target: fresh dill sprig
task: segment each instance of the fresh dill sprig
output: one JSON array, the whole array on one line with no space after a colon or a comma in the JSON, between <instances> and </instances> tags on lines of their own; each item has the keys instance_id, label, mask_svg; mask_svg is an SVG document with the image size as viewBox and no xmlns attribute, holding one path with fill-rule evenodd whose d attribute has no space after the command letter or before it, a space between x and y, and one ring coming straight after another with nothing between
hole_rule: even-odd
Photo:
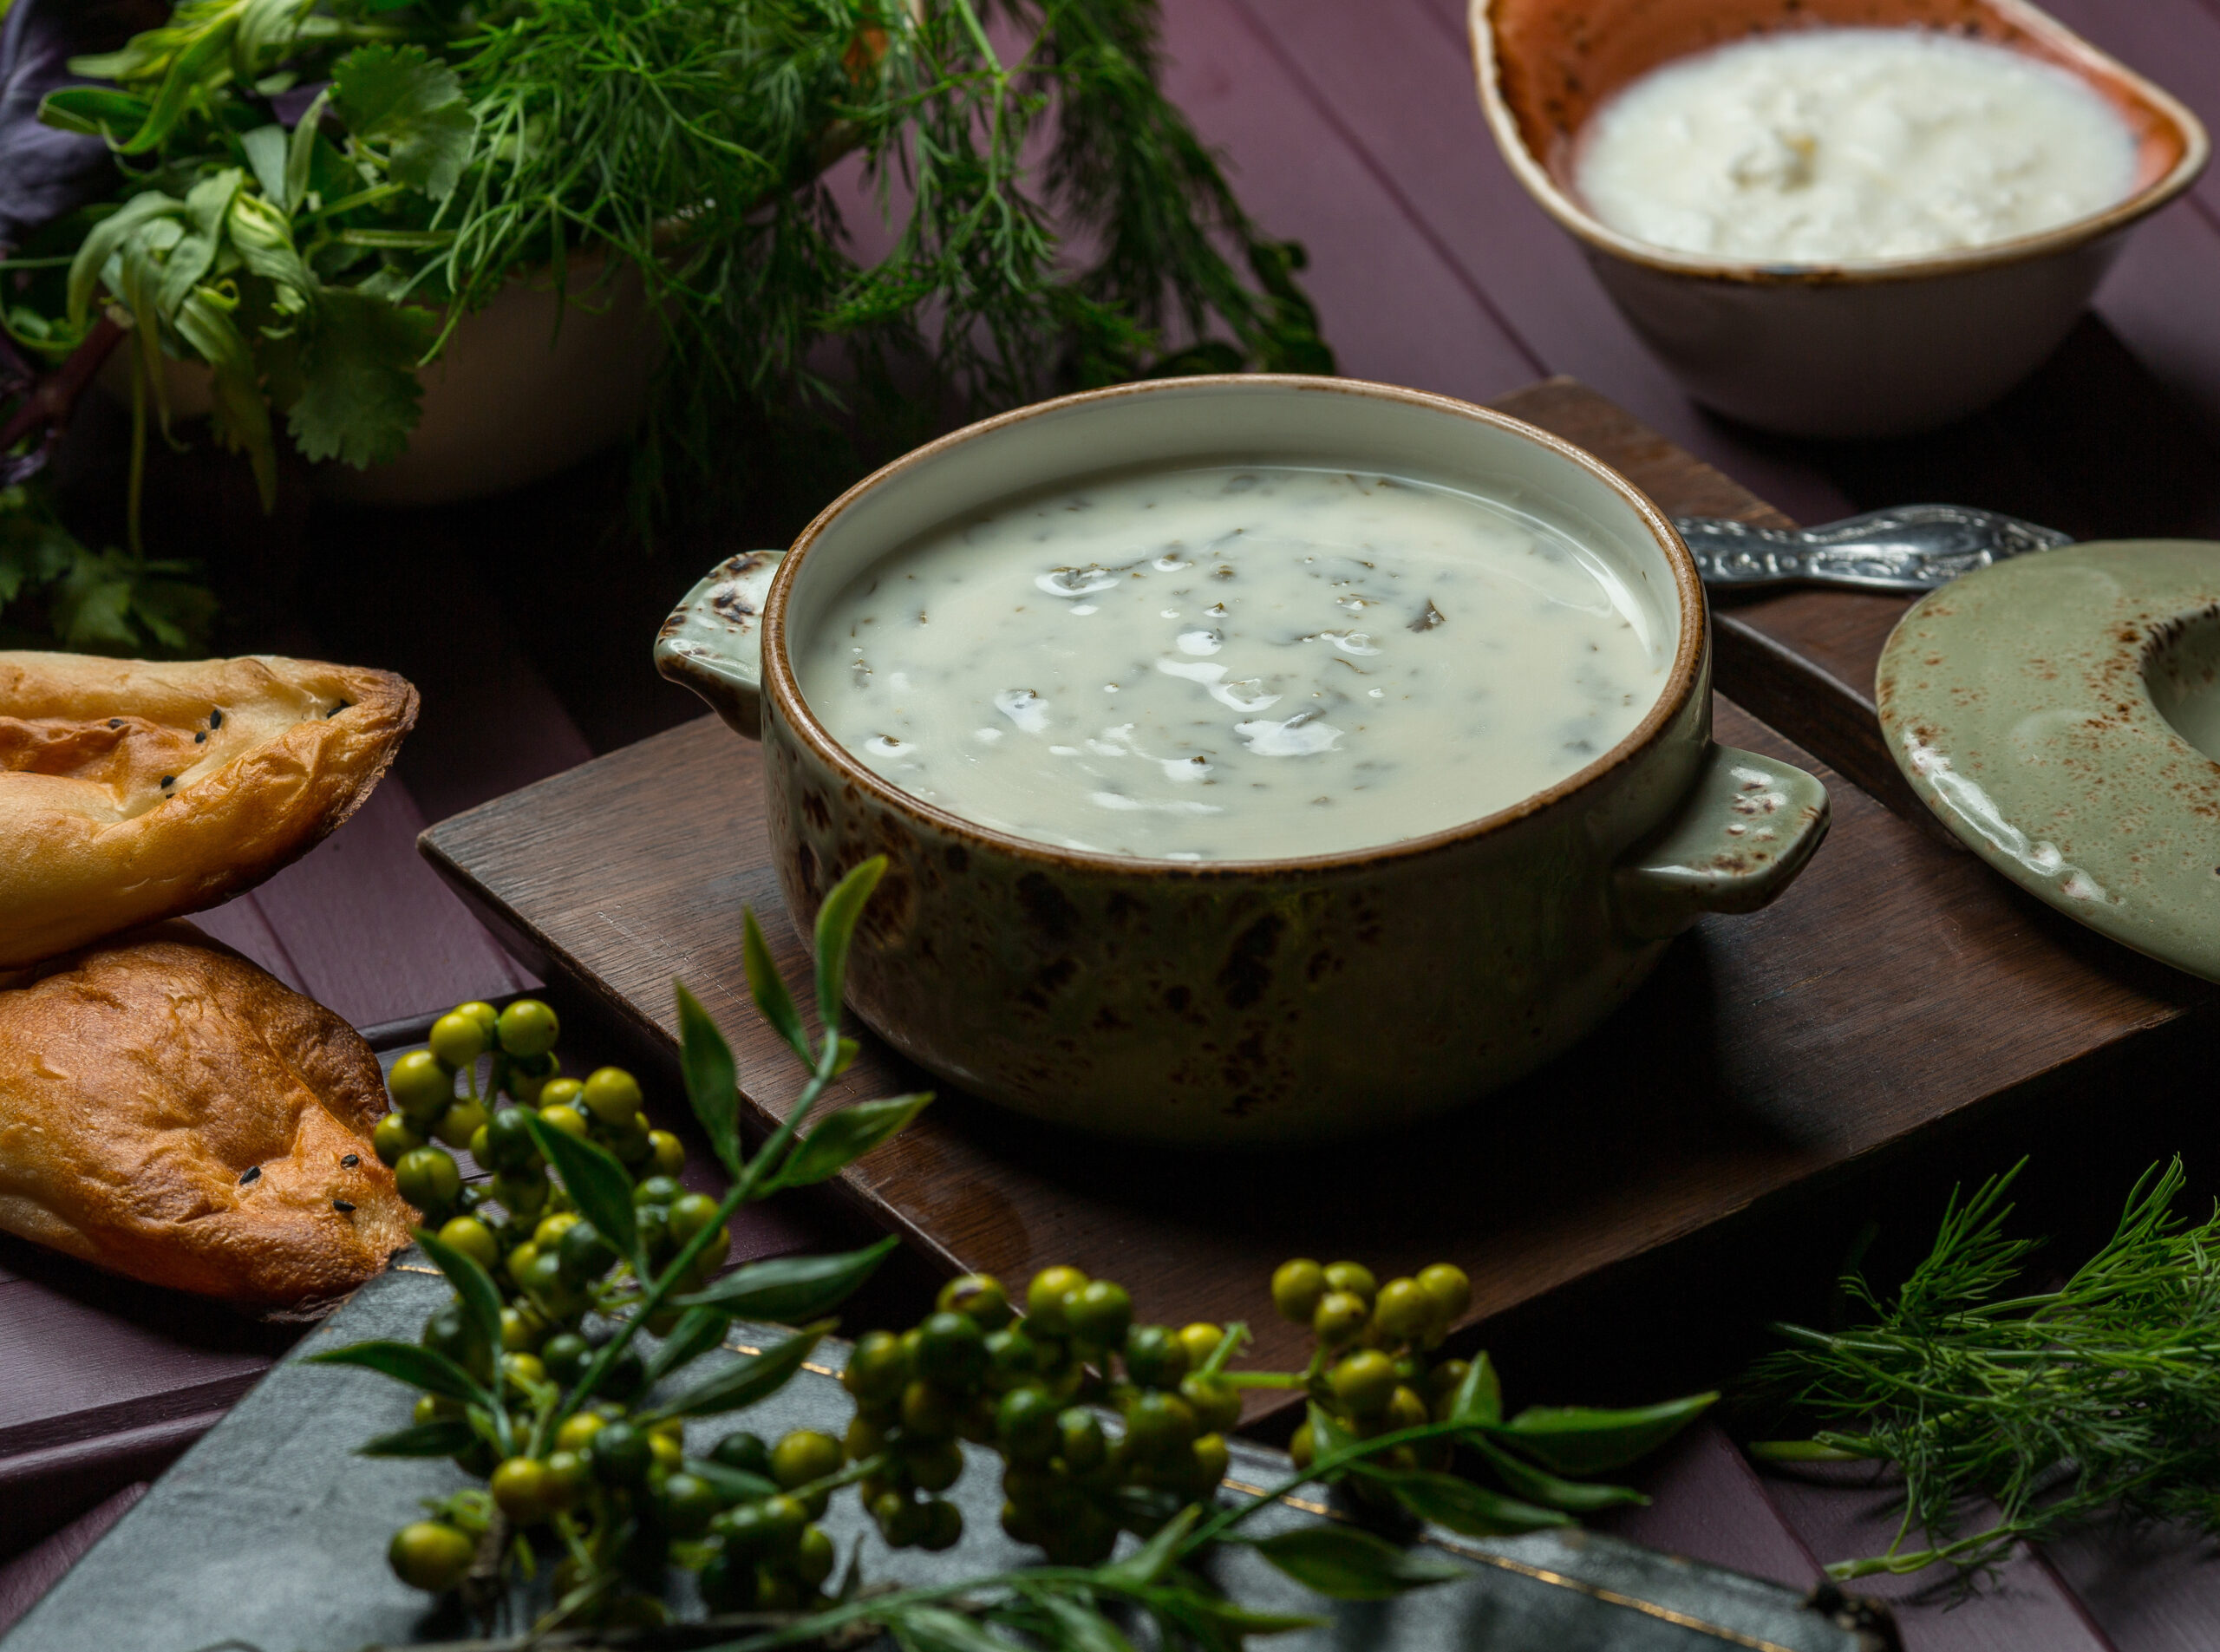
<instances>
[{"instance_id":1,"label":"fresh dill sprig","mask_svg":"<svg viewBox=\"0 0 2220 1652\"><path fill-rule=\"evenodd\" d=\"M2173 1212L2185 1180L2179 1158L2146 1172L2130 1194L2112 1237L2055 1290L2011 1296L2037 1244L2004 1236L2013 1208L2004 1198L2021 1166L1949 1203L1934 1247L1890 1300L1853 1272L1842 1287L1872 1322L1837 1335L1785 1324L1775 1329L1795 1345L1763 1361L1752 1374L1760 1386L1820 1427L1809 1440L1760 1442L1753 1453L1777 1462L1866 1459L1894 1465L1903 1476L1903 1518L1886 1553L1829 1566L1836 1578L1916 1571L1939 1562L1957 1567L1968 1581L1995 1569L2019 1543L2036 1543L2106 1516L2186 1521L2220 1532L2220 1210L2194 1226ZM1995 1507L1995 1519L1968 1531L1965 1510L1982 1499Z\"/></svg>"}]
</instances>

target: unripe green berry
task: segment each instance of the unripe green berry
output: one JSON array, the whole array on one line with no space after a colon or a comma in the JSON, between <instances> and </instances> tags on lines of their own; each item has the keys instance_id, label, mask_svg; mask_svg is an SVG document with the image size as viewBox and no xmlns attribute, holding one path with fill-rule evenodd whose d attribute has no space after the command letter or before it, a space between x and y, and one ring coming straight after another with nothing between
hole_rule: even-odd
<instances>
[{"instance_id":1,"label":"unripe green berry","mask_svg":"<svg viewBox=\"0 0 2220 1652\"><path fill-rule=\"evenodd\" d=\"M454 1098L454 1077L428 1049L410 1050L400 1057L388 1074L388 1086L395 1107L423 1128L437 1119Z\"/></svg>"},{"instance_id":2,"label":"unripe green berry","mask_svg":"<svg viewBox=\"0 0 2220 1652\"><path fill-rule=\"evenodd\" d=\"M1308 1258L1296 1258L1284 1263L1273 1274L1270 1289L1276 1310L1284 1318L1299 1324L1310 1325L1327 1288L1322 1265Z\"/></svg>"},{"instance_id":3,"label":"unripe green berry","mask_svg":"<svg viewBox=\"0 0 2220 1652\"><path fill-rule=\"evenodd\" d=\"M1361 1334L1369 1322L1369 1310L1362 1298L1349 1292L1329 1291L1319 1301L1312 1323L1314 1333L1321 1343L1330 1348L1346 1345Z\"/></svg>"}]
</instances>

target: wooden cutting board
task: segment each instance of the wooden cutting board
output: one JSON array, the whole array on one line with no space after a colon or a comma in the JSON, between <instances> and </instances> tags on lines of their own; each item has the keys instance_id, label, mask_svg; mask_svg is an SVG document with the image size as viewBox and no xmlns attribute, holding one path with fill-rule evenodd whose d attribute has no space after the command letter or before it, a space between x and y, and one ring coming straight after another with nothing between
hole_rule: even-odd
<instances>
[{"instance_id":1,"label":"wooden cutting board","mask_svg":"<svg viewBox=\"0 0 2220 1652\"><path fill-rule=\"evenodd\" d=\"M944 1267L1019 1277L1057 1262L1126 1283L1142 1311L1251 1320L1263 1365L1295 1359L1303 1335L1265 1312L1268 1273L1289 1255L1358 1256L1385 1277L1446 1257L1474 1279L1471 1326L1649 1252L2044 1081L2212 999L2212 990L2088 934L2031 901L1828 766L1888 767L1842 674L1887 633L1871 598L1833 611L1813 592L1722 619L1719 676L1728 693L1745 682L1824 751L1825 761L1726 697L1715 705L1718 738L1812 768L1831 786L1832 837L1786 898L1750 918L1708 918L1674 944L1653 980L1603 1029L1547 1069L1453 1119L1365 1144L1241 1158L1118 1146L1051 1131L946 1089L915 1128L848 1172L847 1194ZM782 970L807 968L771 872L757 750L707 716L447 820L422 835L421 848L529 965L571 980L666 1051L675 1050L674 977L692 987L733 1039L759 1127L785 1107L797 1070L749 1007L741 959L741 909L756 909ZM1626 470L1668 512L1786 519L1583 387L1555 380L1499 404L1570 436ZM932 1085L868 1035L841 1100ZM1834 652L1799 647L1796 624L1815 615ZM1363 1006L1350 1005L1348 1036L1365 1037Z\"/></svg>"}]
</instances>

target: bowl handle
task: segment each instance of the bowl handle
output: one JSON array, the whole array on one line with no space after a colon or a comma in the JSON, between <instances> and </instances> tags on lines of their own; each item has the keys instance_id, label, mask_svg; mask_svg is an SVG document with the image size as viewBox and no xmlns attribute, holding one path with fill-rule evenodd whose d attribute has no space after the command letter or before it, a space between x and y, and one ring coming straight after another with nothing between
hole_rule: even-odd
<instances>
[{"instance_id":1,"label":"bowl handle","mask_svg":"<svg viewBox=\"0 0 2220 1652\"><path fill-rule=\"evenodd\" d=\"M1714 744L1676 815L1618 866L1614 878L1621 922L1630 934L1643 940L1669 937L1705 911L1743 915L1768 904L1797 877L1825 837L1831 821L1829 796L1820 780L1792 766L1741 749Z\"/></svg>"},{"instance_id":2,"label":"bowl handle","mask_svg":"<svg viewBox=\"0 0 2220 1652\"><path fill-rule=\"evenodd\" d=\"M695 691L735 730L752 740L761 738L761 617L767 592L784 552L756 551L728 558L696 583L662 625L653 650L656 668L662 675Z\"/></svg>"}]
</instances>

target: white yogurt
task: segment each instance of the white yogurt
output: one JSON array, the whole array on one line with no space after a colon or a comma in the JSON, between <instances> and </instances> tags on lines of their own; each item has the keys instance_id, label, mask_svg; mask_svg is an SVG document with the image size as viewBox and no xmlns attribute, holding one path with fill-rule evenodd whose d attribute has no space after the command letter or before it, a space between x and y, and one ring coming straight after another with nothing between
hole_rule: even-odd
<instances>
[{"instance_id":1,"label":"white yogurt","mask_svg":"<svg viewBox=\"0 0 2220 1652\"><path fill-rule=\"evenodd\" d=\"M1142 472L1022 499L901 548L852 584L818 621L796 660L805 699L839 743L899 787L961 816L1016 835L1071 848L1166 859L1275 858L1340 852L1424 834L1492 813L1567 777L1610 749L1639 723L1662 691L1673 645L1654 608L1612 565L1556 528L1505 506L1440 487L1374 475L1260 466Z\"/></svg>"},{"instance_id":2,"label":"white yogurt","mask_svg":"<svg viewBox=\"0 0 2220 1652\"><path fill-rule=\"evenodd\" d=\"M1918 29L1812 29L1759 37L1670 63L1630 85L1596 112L1583 132L1576 170L1579 192L1603 223L1632 238L1670 249L1772 264L1838 263L1910 258L2010 239L2086 216L2125 199L2134 187L2138 147L2122 116L2079 76L2003 48Z\"/></svg>"}]
</instances>

